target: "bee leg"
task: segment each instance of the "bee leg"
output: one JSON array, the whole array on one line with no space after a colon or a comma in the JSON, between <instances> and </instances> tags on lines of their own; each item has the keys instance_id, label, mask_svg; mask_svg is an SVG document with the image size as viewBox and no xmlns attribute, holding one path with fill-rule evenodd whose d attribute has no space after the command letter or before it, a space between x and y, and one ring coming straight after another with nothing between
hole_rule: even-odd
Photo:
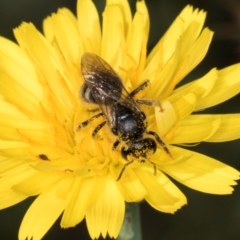
<instances>
[{"instance_id":1,"label":"bee leg","mask_svg":"<svg viewBox=\"0 0 240 240\"><path fill-rule=\"evenodd\" d=\"M106 121L103 122L96 127L92 133L92 136L95 137L96 137L97 134L106 123Z\"/></svg>"},{"instance_id":2,"label":"bee leg","mask_svg":"<svg viewBox=\"0 0 240 240\"><path fill-rule=\"evenodd\" d=\"M128 165L129 165L135 160L131 160L131 161L126 163L122 169L116 181L119 181L121 178L123 173Z\"/></svg>"},{"instance_id":3,"label":"bee leg","mask_svg":"<svg viewBox=\"0 0 240 240\"><path fill-rule=\"evenodd\" d=\"M150 107L155 106L160 106L160 107L162 111L162 108L160 102L156 100L141 99L137 99L136 102L139 104L147 105L148 106L152 106Z\"/></svg>"},{"instance_id":4,"label":"bee leg","mask_svg":"<svg viewBox=\"0 0 240 240\"><path fill-rule=\"evenodd\" d=\"M112 147L113 152L115 149L116 151L117 146L121 143L120 142L118 139L117 142L116 140Z\"/></svg>"},{"instance_id":5,"label":"bee leg","mask_svg":"<svg viewBox=\"0 0 240 240\"><path fill-rule=\"evenodd\" d=\"M158 133L156 133L152 131L148 131L147 134L149 134L153 136L154 136L157 141L168 155L172 158L173 158L171 153L170 151L164 142L157 134Z\"/></svg>"},{"instance_id":6,"label":"bee leg","mask_svg":"<svg viewBox=\"0 0 240 240\"><path fill-rule=\"evenodd\" d=\"M78 131L82 128L85 127L91 122L95 119L103 116L103 115L102 111L101 113L97 114L85 121L77 125L76 129L74 130Z\"/></svg>"},{"instance_id":7,"label":"bee leg","mask_svg":"<svg viewBox=\"0 0 240 240\"><path fill-rule=\"evenodd\" d=\"M144 99L136 99L136 102L139 104L146 105L151 107L158 106L160 107L160 112L163 112L164 110L160 102L161 101L156 100Z\"/></svg>"},{"instance_id":8,"label":"bee leg","mask_svg":"<svg viewBox=\"0 0 240 240\"><path fill-rule=\"evenodd\" d=\"M92 109L87 109L88 111L92 113L101 111L102 110L98 108L94 108Z\"/></svg>"},{"instance_id":9,"label":"bee leg","mask_svg":"<svg viewBox=\"0 0 240 240\"><path fill-rule=\"evenodd\" d=\"M150 161L150 162L153 166L154 170L154 174L156 177L157 173L157 169L156 164Z\"/></svg>"},{"instance_id":10,"label":"bee leg","mask_svg":"<svg viewBox=\"0 0 240 240\"><path fill-rule=\"evenodd\" d=\"M139 85L141 86L139 86L130 93L130 96L133 97L141 91L144 90L148 85L149 87L150 81L149 80L145 80L144 82Z\"/></svg>"}]
</instances>

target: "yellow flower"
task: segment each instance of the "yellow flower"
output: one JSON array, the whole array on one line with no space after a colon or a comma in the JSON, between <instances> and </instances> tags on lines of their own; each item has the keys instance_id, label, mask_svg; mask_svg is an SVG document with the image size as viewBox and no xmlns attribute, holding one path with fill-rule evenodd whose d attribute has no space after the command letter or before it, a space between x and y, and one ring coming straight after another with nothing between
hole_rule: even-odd
<instances>
[{"instance_id":1,"label":"yellow flower","mask_svg":"<svg viewBox=\"0 0 240 240\"><path fill-rule=\"evenodd\" d=\"M4 38L0 38L0 116L0 171L1 175L0 184L0 209L6 208L24 200L30 196L38 196L26 213L19 230L19 239L41 239L55 221L63 213L60 224L64 228L73 227L85 218L91 238L106 237L107 233L112 237L117 237L124 217L125 202L137 202L145 199L154 209L169 213L173 213L187 203L186 196L169 180L168 175L185 185L199 191L215 194L230 194L239 176L238 171L210 157L178 147L177 145L205 142L222 142L240 138L240 130L239 126L240 114L212 115L200 113L191 113L216 105L238 94L240 89L240 63L221 70L212 69L206 75L179 88L174 88L205 56L214 33L203 27L206 13L190 6L186 6L149 55L145 54L149 30L149 19L147 9L144 1L137 2L137 10L132 18L127 0L108 0L103 15L102 31L97 12L93 3L89 0L79 0L77 6L77 18L67 9L61 9L44 21L44 34L40 33L31 23L24 23L13 31L18 45ZM122 158L119 149L111 150L116 138L108 125L103 127L96 138L92 138L92 132L103 119L97 119L83 129L76 131L76 126L94 115L79 96L79 90L84 82L80 69L81 57L86 52L91 52L105 60L120 76L126 89L130 92L147 79L151 82L150 86L140 92L137 97L159 101L161 105L152 107L138 106L146 114L148 122L148 131L156 132L165 142L171 153L171 158L160 146L146 163L135 160L125 167L119 182L117 178L128 161ZM158 169L154 175L154 165Z\"/></svg>"}]
</instances>

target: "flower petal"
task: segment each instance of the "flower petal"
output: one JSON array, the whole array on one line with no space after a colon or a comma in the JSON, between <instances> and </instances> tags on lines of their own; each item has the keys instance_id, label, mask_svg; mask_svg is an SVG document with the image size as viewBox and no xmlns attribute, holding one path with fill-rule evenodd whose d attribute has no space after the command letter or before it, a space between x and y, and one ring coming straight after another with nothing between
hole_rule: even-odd
<instances>
[{"instance_id":1,"label":"flower petal","mask_svg":"<svg viewBox=\"0 0 240 240\"><path fill-rule=\"evenodd\" d=\"M19 148L30 147L30 144L24 142L16 141L8 141L0 140L0 149L6 149Z\"/></svg>"},{"instance_id":2,"label":"flower petal","mask_svg":"<svg viewBox=\"0 0 240 240\"><path fill-rule=\"evenodd\" d=\"M170 176L185 185L196 190L207 193L216 194L231 194L233 190L232 185L236 185L235 180L238 180L240 174L238 171L231 167L214 159L204 155L195 152L175 147L171 147L174 148L175 154L178 154L180 156L186 156L186 158L171 164L163 164L160 168Z\"/></svg>"},{"instance_id":3,"label":"flower petal","mask_svg":"<svg viewBox=\"0 0 240 240\"><path fill-rule=\"evenodd\" d=\"M55 185L57 181L59 181L62 177L61 175L52 173L52 174L41 172L37 172L37 173L31 176L20 183L13 186L12 189L18 192L26 195L31 196L37 195L43 192L45 191L43 190L50 188L54 188Z\"/></svg>"},{"instance_id":4,"label":"flower petal","mask_svg":"<svg viewBox=\"0 0 240 240\"><path fill-rule=\"evenodd\" d=\"M201 30L205 20L206 14L204 11L200 11L196 8L193 12L193 7L189 5L188 4L181 12L170 27L169 28L165 34L154 48L147 58L147 64L154 64L152 63L154 62L150 63L150 62L154 56L159 50L159 45L163 44L163 49L165 49L168 51L164 51L162 57L163 61L163 65L171 58L176 49L176 45L179 39L184 33L184 31L188 28L191 23L198 23L196 28L197 30L192 38L190 42L193 42L198 36ZM188 30L187 32L186 31L187 35L189 38Z\"/></svg>"},{"instance_id":5,"label":"flower petal","mask_svg":"<svg viewBox=\"0 0 240 240\"><path fill-rule=\"evenodd\" d=\"M25 164L11 169L5 173L5 175L0 178L0 191L4 191L8 189L12 189L12 187L20 182L21 182L30 177L36 173L36 171L31 168L29 168L28 164Z\"/></svg>"},{"instance_id":6,"label":"flower petal","mask_svg":"<svg viewBox=\"0 0 240 240\"><path fill-rule=\"evenodd\" d=\"M88 209L94 205L99 197L101 195L104 188L104 183L103 178L85 178L81 179L79 177L75 179L75 182L72 187L71 186L72 191L69 197L61 222L61 226L64 228L72 227L82 221L86 214L87 209Z\"/></svg>"},{"instance_id":7,"label":"flower petal","mask_svg":"<svg viewBox=\"0 0 240 240\"><path fill-rule=\"evenodd\" d=\"M0 156L0 176L2 177L7 175L16 169L18 169L19 166L21 168L20 172L22 171L21 167L25 166L24 165L29 167L30 164L34 162L31 160L27 160L25 156L22 158L20 157L16 158L4 157ZM14 174L16 174L15 171Z\"/></svg>"},{"instance_id":8,"label":"flower petal","mask_svg":"<svg viewBox=\"0 0 240 240\"><path fill-rule=\"evenodd\" d=\"M90 235L92 239L99 238L100 234L105 238L108 232L110 237L115 238L118 236L121 226L123 222L125 208L124 204L124 200L116 184L115 180L111 179L106 179L105 187L100 197L99 196L95 205L87 211L86 215L86 219L87 225Z\"/></svg>"},{"instance_id":9,"label":"flower petal","mask_svg":"<svg viewBox=\"0 0 240 240\"><path fill-rule=\"evenodd\" d=\"M86 208L88 197L89 196L82 195L83 189L82 191L82 186L81 177L80 179L79 177L74 179L74 184L70 184L72 185L67 187L71 187L71 193L68 199L61 222L61 227L65 228L72 227L76 225L80 222L81 222L84 217L86 212Z\"/></svg>"},{"instance_id":10,"label":"flower petal","mask_svg":"<svg viewBox=\"0 0 240 240\"><path fill-rule=\"evenodd\" d=\"M140 2L137 2L137 6L141 5L141 7L137 7L142 11L137 11L135 14L129 33L127 37L127 50L126 57L124 63L123 68L125 71L125 76L122 74L123 79L127 77L131 79L134 87L135 87L140 84L139 80L140 80L138 75L141 73L145 65L146 53L146 47L147 41L148 31L147 27L149 22L148 15L146 15L146 9L144 12L144 6L146 7L144 3L144 1Z\"/></svg>"},{"instance_id":11,"label":"flower petal","mask_svg":"<svg viewBox=\"0 0 240 240\"><path fill-rule=\"evenodd\" d=\"M159 88L158 92L157 92L156 96L161 96L162 99L170 95L173 90L178 83L198 64L199 64L204 57L207 51L211 41L213 33L208 29L204 29L200 36L192 45L188 46L187 51L182 51L183 40L180 38L176 44L176 49L172 56L166 63L163 67L162 71L159 70L158 73L159 73L154 80L158 82Z\"/></svg>"},{"instance_id":12,"label":"flower petal","mask_svg":"<svg viewBox=\"0 0 240 240\"><path fill-rule=\"evenodd\" d=\"M132 16L130 6L128 1L126 0L107 0L107 5L115 5L119 6L120 9L123 17L124 28L125 32L125 36L127 36L130 26L132 23Z\"/></svg>"},{"instance_id":13,"label":"flower petal","mask_svg":"<svg viewBox=\"0 0 240 240\"><path fill-rule=\"evenodd\" d=\"M147 193L145 189L141 183L138 178L134 177L133 178L131 173L130 175L129 173L128 178L125 182L124 179L118 182L118 186L126 202L138 202L143 200Z\"/></svg>"},{"instance_id":14,"label":"flower petal","mask_svg":"<svg viewBox=\"0 0 240 240\"><path fill-rule=\"evenodd\" d=\"M81 1L77 1L77 9L78 23L81 40L83 42L84 50L88 52L92 52L97 54L100 55L101 51L101 32L99 19L97 10L95 6L91 0L83 0Z\"/></svg>"},{"instance_id":15,"label":"flower petal","mask_svg":"<svg viewBox=\"0 0 240 240\"><path fill-rule=\"evenodd\" d=\"M35 27L31 24L23 23L20 27L14 30L15 37L17 38L19 44L22 48L26 50L29 55L34 63L38 73L38 78L41 83L45 88L45 98L49 100L48 105L52 104L51 106L46 105L46 109L50 112L56 112L59 118L65 119L66 113L70 114L68 113L75 107L77 103L77 99L74 95L76 86L79 86L78 79L74 78L68 78L64 76L67 75L63 72L68 72L60 58L57 52L44 37L41 33L37 31ZM54 105L53 109L50 107Z\"/></svg>"},{"instance_id":16,"label":"flower petal","mask_svg":"<svg viewBox=\"0 0 240 240\"><path fill-rule=\"evenodd\" d=\"M145 71L143 76L146 78L144 79L150 79L153 86L157 86L153 88L151 88L148 95L150 96L154 96L157 98L164 99L164 97L166 90L164 89L168 89L170 87L174 87L176 83L176 78L182 70L179 66L180 59L181 57L179 48L177 48L172 57L166 62L164 66L160 65L162 64L161 60L162 61L161 57L155 57L154 60L159 59L158 66L156 65L152 67L152 66L147 67ZM152 76L144 76L145 75L150 73L147 71L153 71ZM158 54L161 54L162 50L161 51L160 49ZM173 85L170 83L174 83ZM155 67L156 69L153 68Z\"/></svg>"},{"instance_id":17,"label":"flower petal","mask_svg":"<svg viewBox=\"0 0 240 240\"><path fill-rule=\"evenodd\" d=\"M158 133L161 135L159 136L164 136L174 125L177 119L177 117L174 109L170 102L166 101L165 102L161 102L161 107L155 107L155 114L158 131Z\"/></svg>"},{"instance_id":18,"label":"flower petal","mask_svg":"<svg viewBox=\"0 0 240 240\"><path fill-rule=\"evenodd\" d=\"M178 127L176 127L165 136L166 139L171 138L171 143L190 143L203 141L210 142L221 142L234 140L240 138L240 131L239 124L240 114L231 114L217 115L219 114L212 115L204 114L202 115L198 114L190 116L182 121L181 122Z\"/></svg>"},{"instance_id":19,"label":"flower petal","mask_svg":"<svg viewBox=\"0 0 240 240\"><path fill-rule=\"evenodd\" d=\"M80 58L82 55L83 51L82 38L80 38L76 17L67 9L64 8L59 10L57 14L53 14L52 16L45 19L43 23L43 27L44 33L47 38L52 45L56 41L65 59L68 64L79 64L75 67L79 67L80 62Z\"/></svg>"},{"instance_id":20,"label":"flower petal","mask_svg":"<svg viewBox=\"0 0 240 240\"><path fill-rule=\"evenodd\" d=\"M123 51L125 47L124 26L123 21L123 17L120 9L119 6L115 5L107 5L103 14L103 31L102 38L101 57L109 63L113 68L115 70L118 72L118 68L122 65L123 57Z\"/></svg>"},{"instance_id":21,"label":"flower petal","mask_svg":"<svg viewBox=\"0 0 240 240\"><path fill-rule=\"evenodd\" d=\"M207 52L213 36L213 32L211 31L207 28L205 28L200 35L196 41L189 47L189 45L188 45L185 47L189 50L188 51L184 51L183 49L182 59L188 59L187 64L185 67L185 71L183 71L181 76L179 76L179 80L183 79L188 73L200 63L205 56ZM182 41L183 42L187 45L186 41L185 43L183 38ZM185 61L183 60L182 60L183 62Z\"/></svg>"},{"instance_id":22,"label":"flower petal","mask_svg":"<svg viewBox=\"0 0 240 240\"><path fill-rule=\"evenodd\" d=\"M19 231L19 239L31 239L36 240L42 238L64 210L65 204L65 200L61 199L57 197L55 192L55 188L51 188L47 191L45 191L39 195L29 208L24 217ZM65 183L62 181L57 184L61 185Z\"/></svg>"},{"instance_id":23,"label":"flower petal","mask_svg":"<svg viewBox=\"0 0 240 240\"><path fill-rule=\"evenodd\" d=\"M22 91L28 94L34 102L38 101L44 98L43 89L37 80L37 76L33 64L23 50L16 44L0 36L0 53L1 85L1 94L4 94L4 88L9 87L10 81L14 81L15 85L11 83L11 91L16 88L17 89L21 89L19 93L20 95ZM18 98L18 102L22 99ZM10 99L14 101L14 98ZM17 84L18 88L15 86ZM7 77L7 80L4 78ZM5 74L4 76L1 74Z\"/></svg>"},{"instance_id":24,"label":"flower petal","mask_svg":"<svg viewBox=\"0 0 240 240\"><path fill-rule=\"evenodd\" d=\"M144 0L140 0L142 1L138 1L137 0L136 5L137 12L141 13L143 15L143 19L146 33L147 36L149 34L150 24L148 10L146 4Z\"/></svg>"},{"instance_id":25,"label":"flower petal","mask_svg":"<svg viewBox=\"0 0 240 240\"><path fill-rule=\"evenodd\" d=\"M152 172L150 172L144 171L143 167L135 170L136 173L143 186L144 186L147 192L147 194L145 198L148 203L157 210L169 213L173 213L187 203L187 202L186 198L178 188L172 183L168 177L167 177L161 172L156 176L154 176Z\"/></svg>"},{"instance_id":26,"label":"flower petal","mask_svg":"<svg viewBox=\"0 0 240 240\"><path fill-rule=\"evenodd\" d=\"M176 102L172 103L172 105L174 109L178 119L181 120L187 117L192 113L195 108L195 107L197 100L196 95L192 93L188 93L188 94L182 96L182 98L177 100Z\"/></svg>"},{"instance_id":27,"label":"flower petal","mask_svg":"<svg viewBox=\"0 0 240 240\"><path fill-rule=\"evenodd\" d=\"M217 130L211 137L206 140L208 142L223 142L228 141L235 140L240 138L240 131L239 124L240 114L225 114L223 115L202 115L198 116L199 121L200 120L202 119L206 120L216 118L221 118L221 124Z\"/></svg>"},{"instance_id":28,"label":"flower petal","mask_svg":"<svg viewBox=\"0 0 240 240\"><path fill-rule=\"evenodd\" d=\"M7 190L3 191L0 191L0 209L2 209L10 207L17 204L22 201L28 198L29 196L22 194L17 193L12 190Z\"/></svg>"},{"instance_id":29,"label":"flower petal","mask_svg":"<svg viewBox=\"0 0 240 240\"><path fill-rule=\"evenodd\" d=\"M217 81L212 90L208 95L198 101L196 108L196 110L201 109L207 108L218 104L223 102L229 99L234 96L240 92L240 78L239 80L240 72L240 64L236 64L231 66L230 66L218 71L218 77Z\"/></svg>"},{"instance_id":30,"label":"flower petal","mask_svg":"<svg viewBox=\"0 0 240 240\"><path fill-rule=\"evenodd\" d=\"M18 203L30 196L12 190L12 186L24 180L35 173L35 171L27 166L26 165L22 165L11 169L10 169L4 173L5 175L0 178L0 209L6 208Z\"/></svg>"},{"instance_id":31,"label":"flower petal","mask_svg":"<svg viewBox=\"0 0 240 240\"><path fill-rule=\"evenodd\" d=\"M5 39L0 37L0 75L1 79L0 84L1 94L4 98L4 100L15 105L18 108L24 113L26 113L30 116L33 116L33 111L35 114L35 116L41 115L38 109L38 105L40 101L44 102L46 104L44 93L42 86L38 82L36 73L33 65L28 57L21 48L14 43Z\"/></svg>"},{"instance_id":32,"label":"flower petal","mask_svg":"<svg viewBox=\"0 0 240 240\"><path fill-rule=\"evenodd\" d=\"M2 138L2 145L0 145L0 148L5 148L28 147L30 143L32 144L38 142L38 143L42 142L44 144L51 143L51 129L48 123L40 121L31 120L26 116L18 109L14 106L8 103L1 99L0 100L0 123L2 127L0 129L0 135ZM9 132L6 131L9 130Z\"/></svg>"},{"instance_id":33,"label":"flower petal","mask_svg":"<svg viewBox=\"0 0 240 240\"><path fill-rule=\"evenodd\" d=\"M187 93L192 93L196 95L197 99L196 106L197 109L199 109L198 106L200 100L205 97L211 92L215 85L218 80L218 72L215 68L211 70L201 78L182 86L176 89L172 92L171 96L167 97L170 102L176 102L177 100L182 98L182 96L189 94Z\"/></svg>"},{"instance_id":34,"label":"flower petal","mask_svg":"<svg viewBox=\"0 0 240 240\"><path fill-rule=\"evenodd\" d=\"M199 142L208 140L219 129L221 125L221 117L216 117L210 118L209 117L208 122L206 118L201 119L204 121L200 121L201 117L201 115L197 116L198 115L193 115L180 122L178 127L175 128L174 134L171 133L172 136L171 141L172 144L191 143L197 143Z\"/></svg>"}]
</instances>

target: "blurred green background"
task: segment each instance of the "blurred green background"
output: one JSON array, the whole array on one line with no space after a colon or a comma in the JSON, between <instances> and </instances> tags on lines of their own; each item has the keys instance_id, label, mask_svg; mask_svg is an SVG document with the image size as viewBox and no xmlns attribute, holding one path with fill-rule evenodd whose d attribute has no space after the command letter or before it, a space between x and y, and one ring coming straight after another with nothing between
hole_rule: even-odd
<instances>
[{"instance_id":1,"label":"blurred green background","mask_svg":"<svg viewBox=\"0 0 240 240\"><path fill-rule=\"evenodd\" d=\"M236 185L234 195L218 196L201 193L187 188L178 183L175 184L184 192L188 199L188 205L184 207L173 215L158 212L144 202L140 204L140 208L142 228L143 240L193 240L240 240L240 187ZM208 12L207 16L207 20L205 25L215 32L214 38L209 51L205 59L186 79L186 81L192 80L201 76L214 67L220 69L235 63L240 62L240 1L234 0L177 0L146 0L150 15L151 26L148 50L150 51L155 44L185 5L190 4L197 8L203 9ZM32 22L42 31L42 20L60 7L69 7L75 14L76 10L76 0L53 0L49 1L45 0L0 0L0 35L8 38L13 39L12 29L16 27L23 21ZM16 240L20 224L25 212L35 198L31 198L13 207L0 211L0 240ZM209 144L203 143L191 149L206 154L230 165L240 170L240 140L231 142L214 144ZM54 239L61 240L69 239L73 240L77 239L86 240L90 239L87 231L85 221L73 228L64 230L59 227L59 219L44 237L43 240L50 240ZM215 113L240 113L240 95L222 104L208 110L208 112ZM106 1L96 0L95 3L98 7L99 11L102 12ZM134 12L135 7L135 1L130 1Z\"/></svg>"}]
</instances>

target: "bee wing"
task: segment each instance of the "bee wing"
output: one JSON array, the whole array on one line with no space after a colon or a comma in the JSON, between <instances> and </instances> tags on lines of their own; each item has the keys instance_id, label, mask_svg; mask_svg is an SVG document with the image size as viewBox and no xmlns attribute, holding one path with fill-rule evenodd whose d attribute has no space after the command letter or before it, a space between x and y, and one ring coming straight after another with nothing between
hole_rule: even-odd
<instances>
[{"instance_id":1,"label":"bee wing","mask_svg":"<svg viewBox=\"0 0 240 240\"><path fill-rule=\"evenodd\" d=\"M86 86L91 89L93 98L95 99L95 101L100 107L102 111L108 119L110 125L114 125L115 121L111 113L113 108L116 103L121 103L129 108L133 111L137 112L141 112L137 105L133 99L129 94L123 85L121 79L115 72L107 62L98 56L94 54L90 53L85 53L82 57L81 63L81 67L82 73Z\"/></svg>"},{"instance_id":2,"label":"bee wing","mask_svg":"<svg viewBox=\"0 0 240 240\"><path fill-rule=\"evenodd\" d=\"M92 53L87 52L85 53L84 53L81 60L81 64L83 68L82 69L82 70L86 70L86 73L91 72L95 72L100 70L102 72L107 71L105 72L111 71L109 72L114 72L114 71L108 63L100 57Z\"/></svg>"},{"instance_id":3,"label":"bee wing","mask_svg":"<svg viewBox=\"0 0 240 240\"><path fill-rule=\"evenodd\" d=\"M123 86L121 80L115 72L110 66L110 65L97 55L90 53L85 53L82 57L81 64L81 68L83 77L86 84L91 90L94 97L97 103L100 104L100 103L107 104L111 102L112 100L117 101L120 99L121 91Z\"/></svg>"}]
</instances>

